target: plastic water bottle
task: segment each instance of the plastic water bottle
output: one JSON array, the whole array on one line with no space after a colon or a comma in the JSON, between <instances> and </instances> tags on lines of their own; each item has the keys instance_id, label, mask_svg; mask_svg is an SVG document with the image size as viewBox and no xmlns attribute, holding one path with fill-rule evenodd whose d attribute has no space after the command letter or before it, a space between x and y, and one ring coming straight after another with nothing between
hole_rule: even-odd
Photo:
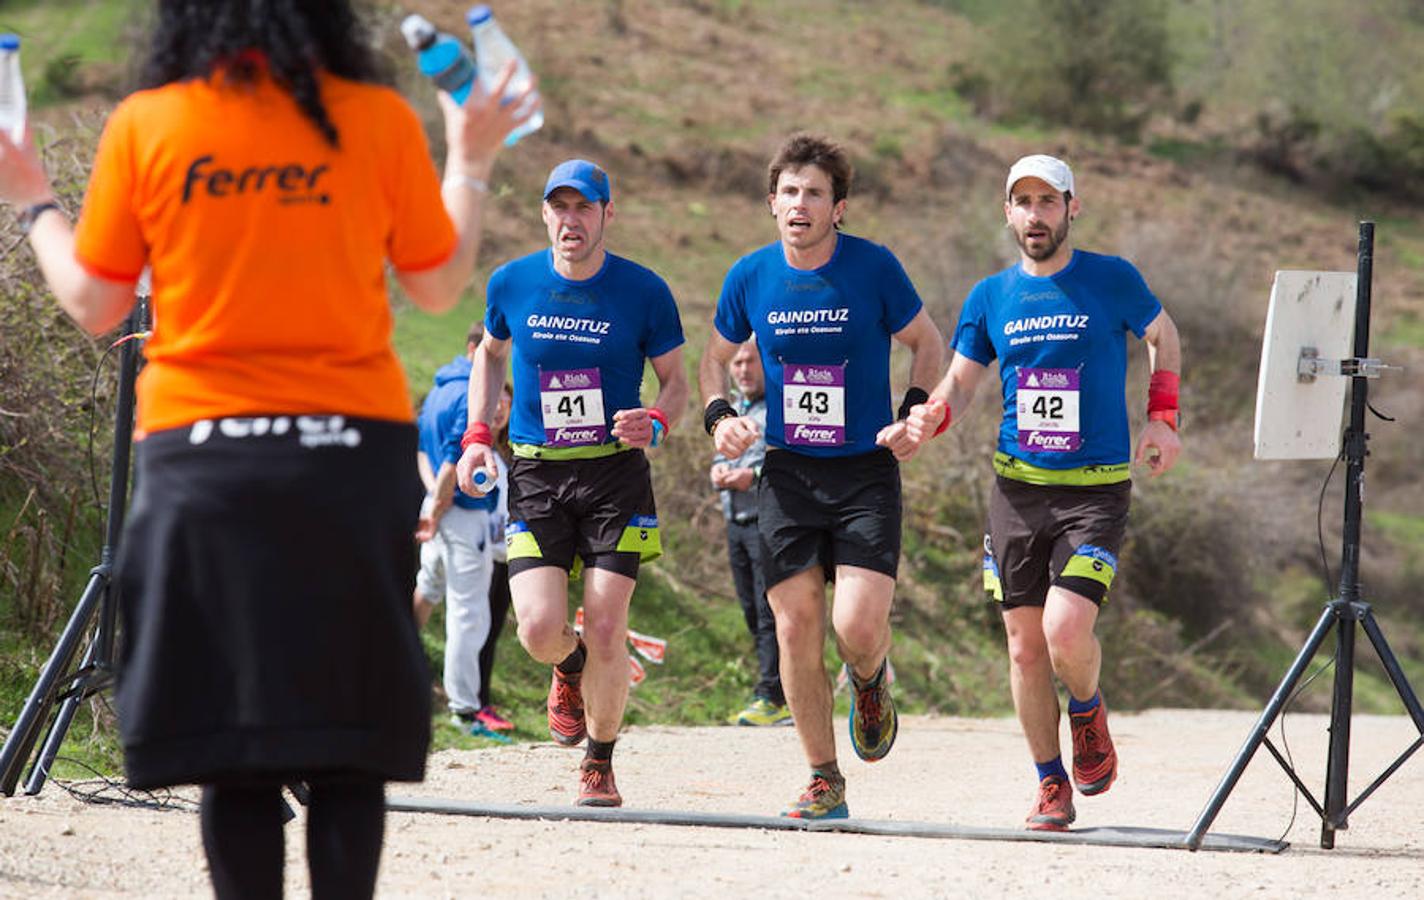
<instances>
[{"instance_id":1,"label":"plastic water bottle","mask_svg":"<svg viewBox=\"0 0 1424 900\"><path fill-rule=\"evenodd\" d=\"M497 475L486 468L480 467L475 470L472 476L473 485L476 491L481 494L487 494L494 489L497 483Z\"/></svg>"},{"instance_id":2,"label":"plastic water bottle","mask_svg":"<svg viewBox=\"0 0 1424 900\"><path fill-rule=\"evenodd\" d=\"M524 57L495 20L488 5L476 5L467 12L467 20L472 32L480 81L487 91L491 89L509 61L515 61L517 68L506 90L505 99L511 99L524 91L532 81L532 74ZM536 112L506 137L505 144L510 147L523 137L541 128L544 120L541 110ZM537 93L529 97L529 103L537 102Z\"/></svg>"},{"instance_id":3,"label":"plastic water bottle","mask_svg":"<svg viewBox=\"0 0 1424 900\"><path fill-rule=\"evenodd\" d=\"M6 132L14 143L19 144L23 138L27 116L26 97L20 65L20 39L16 34L0 34L0 128Z\"/></svg>"},{"instance_id":4,"label":"plastic water bottle","mask_svg":"<svg viewBox=\"0 0 1424 900\"><path fill-rule=\"evenodd\" d=\"M456 103L463 105L475 84L476 74L474 62L465 47L457 38L437 30L433 24L418 14L413 14L404 19L400 27L407 44L416 52L419 71L431 79L437 87L449 94Z\"/></svg>"}]
</instances>

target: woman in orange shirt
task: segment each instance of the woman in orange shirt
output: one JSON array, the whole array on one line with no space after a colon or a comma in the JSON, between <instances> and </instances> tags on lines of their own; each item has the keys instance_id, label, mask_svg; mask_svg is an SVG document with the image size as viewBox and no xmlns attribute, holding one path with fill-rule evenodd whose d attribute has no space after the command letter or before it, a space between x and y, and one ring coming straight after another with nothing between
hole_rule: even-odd
<instances>
[{"instance_id":1,"label":"woman in orange shirt","mask_svg":"<svg viewBox=\"0 0 1424 900\"><path fill-rule=\"evenodd\" d=\"M93 334L111 330L127 316L141 270L151 268L154 325L138 387L136 493L116 567L123 621L117 701L128 781L137 788L202 784L201 829L218 896L279 896L283 885L280 785L297 780L309 783L308 854L314 896L369 896L374 889L384 825L384 781L421 779L429 740L429 678L407 600L414 573L415 430L403 372L392 348L386 265L416 306L436 312L453 306L474 270L487 177L504 136L522 119L520 102L500 106L504 83L460 106L441 94L448 152L443 180L436 173L417 116L392 89L348 2L162 0L141 90L124 99L105 124L82 213L71 231L28 136L19 147L0 134L0 197L17 207L46 279L66 312Z\"/></svg>"}]
</instances>

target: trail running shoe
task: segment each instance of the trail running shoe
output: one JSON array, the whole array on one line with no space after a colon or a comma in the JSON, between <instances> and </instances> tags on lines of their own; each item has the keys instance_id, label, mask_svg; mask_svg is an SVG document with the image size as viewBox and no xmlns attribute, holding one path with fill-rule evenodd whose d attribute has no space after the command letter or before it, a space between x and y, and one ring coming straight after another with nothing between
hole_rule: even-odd
<instances>
[{"instance_id":1,"label":"trail running shoe","mask_svg":"<svg viewBox=\"0 0 1424 900\"><path fill-rule=\"evenodd\" d=\"M503 733L494 730L489 727L480 719L476 713L465 712L451 713L450 720L451 724L470 736L492 740L498 743L505 744L511 744L513 739Z\"/></svg>"},{"instance_id":2,"label":"trail running shoe","mask_svg":"<svg viewBox=\"0 0 1424 900\"><path fill-rule=\"evenodd\" d=\"M474 718L487 728L494 731L512 731L514 727L513 723L501 716L492 705L486 705L474 714Z\"/></svg>"},{"instance_id":3,"label":"trail running shoe","mask_svg":"<svg viewBox=\"0 0 1424 900\"><path fill-rule=\"evenodd\" d=\"M1089 796L1106 792L1114 782L1117 772L1117 755L1107 726L1107 711L1105 703L1100 697L1098 705L1088 712L1070 714L1073 754L1072 772L1074 781L1082 794Z\"/></svg>"},{"instance_id":4,"label":"trail running shoe","mask_svg":"<svg viewBox=\"0 0 1424 900\"><path fill-rule=\"evenodd\" d=\"M791 724L791 713L785 705L778 705L764 698L756 698L745 708L730 717L730 723L742 726L762 726L787 725Z\"/></svg>"},{"instance_id":5,"label":"trail running shoe","mask_svg":"<svg viewBox=\"0 0 1424 900\"><path fill-rule=\"evenodd\" d=\"M877 761L888 755L895 741L898 729L896 712L886 673L886 661L882 663L875 676L863 683L847 665L852 686L849 728L852 746L858 757L867 762Z\"/></svg>"},{"instance_id":6,"label":"trail running shoe","mask_svg":"<svg viewBox=\"0 0 1424 900\"><path fill-rule=\"evenodd\" d=\"M811 781L807 789L791 807L781 814L785 817L807 819L842 819L848 817L848 808L845 798L845 782L843 778L829 779L820 773L813 772Z\"/></svg>"},{"instance_id":7,"label":"trail running shoe","mask_svg":"<svg viewBox=\"0 0 1424 900\"><path fill-rule=\"evenodd\" d=\"M1026 822L1027 830L1054 831L1066 831L1076 817L1072 799L1072 787L1065 778L1051 774L1040 782L1037 800Z\"/></svg>"},{"instance_id":8,"label":"trail running shoe","mask_svg":"<svg viewBox=\"0 0 1424 900\"><path fill-rule=\"evenodd\" d=\"M548 721L550 733L554 741L565 746L577 746L586 736L585 714L581 688L581 672L566 676L555 667L547 702Z\"/></svg>"},{"instance_id":9,"label":"trail running shoe","mask_svg":"<svg viewBox=\"0 0 1424 900\"><path fill-rule=\"evenodd\" d=\"M586 757L580 765L580 790L576 804L580 806L603 807L618 807L622 805L622 799L617 789L610 760L596 760Z\"/></svg>"}]
</instances>

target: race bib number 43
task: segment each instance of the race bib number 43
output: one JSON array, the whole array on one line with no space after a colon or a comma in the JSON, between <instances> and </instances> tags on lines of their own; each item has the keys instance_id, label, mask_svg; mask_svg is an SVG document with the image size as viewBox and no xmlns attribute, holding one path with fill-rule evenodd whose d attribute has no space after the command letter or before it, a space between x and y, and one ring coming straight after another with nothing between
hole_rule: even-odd
<instances>
[{"instance_id":1,"label":"race bib number 43","mask_svg":"<svg viewBox=\"0 0 1424 900\"><path fill-rule=\"evenodd\" d=\"M545 436L545 445L553 447L571 447L601 444L606 441L608 430L605 418L599 368L552 371L539 371L540 400Z\"/></svg>"},{"instance_id":2,"label":"race bib number 43","mask_svg":"<svg viewBox=\"0 0 1424 900\"><path fill-rule=\"evenodd\" d=\"M1017 417L1019 450L1031 452L1073 452L1081 448L1080 414L1080 373L1075 369L1042 369L1020 368L1017 372Z\"/></svg>"},{"instance_id":3,"label":"race bib number 43","mask_svg":"<svg viewBox=\"0 0 1424 900\"><path fill-rule=\"evenodd\" d=\"M783 415L785 439L788 445L831 447L844 445L846 432L845 403L845 365L811 365L785 364L783 368Z\"/></svg>"}]
</instances>

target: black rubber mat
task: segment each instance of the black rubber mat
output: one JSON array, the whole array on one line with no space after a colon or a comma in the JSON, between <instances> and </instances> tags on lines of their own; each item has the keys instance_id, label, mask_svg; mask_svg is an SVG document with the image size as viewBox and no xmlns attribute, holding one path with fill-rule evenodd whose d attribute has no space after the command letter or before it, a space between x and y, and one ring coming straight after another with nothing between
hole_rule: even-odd
<instances>
[{"instance_id":1,"label":"black rubber mat","mask_svg":"<svg viewBox=\"0 0 1424 900\"><path fill-rule=\"evenodd\" d=\"M1000 828L980 828L940 823L864 819L802 820L782 817L642 809L471 803L439 799L390 797L386 803L389 811L500 818L559 821L589 821L628 824L653 824L679 826L850 833L940 839L1018 841L1186 850L1187 831L1134 827L1095 827L1059 832L1045 832ZM1199 849L1206 851L1279 853L1290 845L1285 842L1265 838L1208 833Z\"/></svg>"}]
</instances>

